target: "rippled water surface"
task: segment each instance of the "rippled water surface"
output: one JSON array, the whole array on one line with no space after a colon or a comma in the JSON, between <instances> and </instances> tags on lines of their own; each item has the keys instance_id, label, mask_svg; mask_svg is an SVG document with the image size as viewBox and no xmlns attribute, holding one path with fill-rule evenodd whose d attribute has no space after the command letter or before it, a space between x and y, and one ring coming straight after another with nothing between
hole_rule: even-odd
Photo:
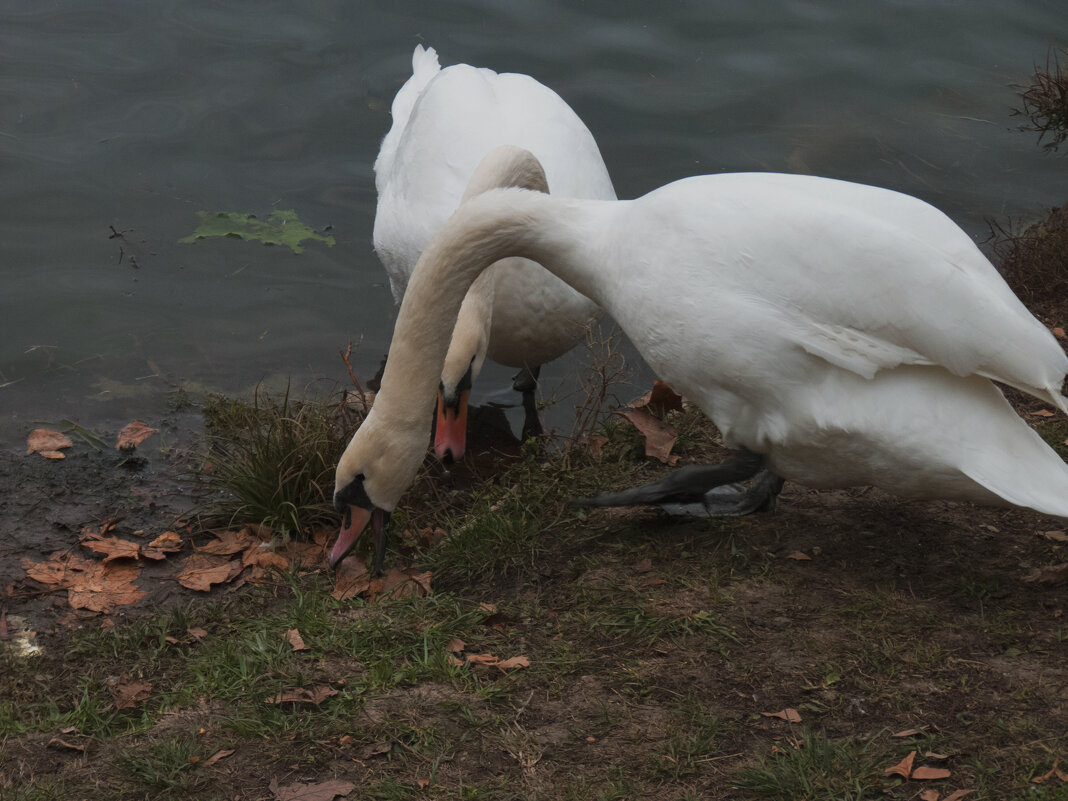
<instances>
[{"instance_id":1,"label":"rippled water surface","mask_svg":"<svg viewBox=\"0 0 1068 801\"><path fill-rule=\"evenodd\" d=\"M242 394L263 380L274 386L346 379L338 351L352 340L356 370L369 376L388 345L395 308L370 240L375 201L372 168L379 140L389 128L391 98L410 73L411 50L418 42L435 46L444 65L460 62L531 74L563 95L594 132L621 197L634 197L678 177L705 172L768 170L813 173L886 186L917 195L941 207L979 240L987 232L986 218L1030 218L1068 199L1066 157L1045 155L1008 114L1017 101L1010 84L1024 82L1050 46L1068 44L1068 3L1052 2L677 2L339 2L43 2L0 8L0 443L17 447L30 421L72 418L87 424L162 413L176 387ZM267 214L291 208L312 228L331 227L335 247L308 244L303 254L230 239L179 244L196 226L199 209ZM544 374L553 386L568 386L575 364L564 360Z\"/></svg>"}]
</instances>

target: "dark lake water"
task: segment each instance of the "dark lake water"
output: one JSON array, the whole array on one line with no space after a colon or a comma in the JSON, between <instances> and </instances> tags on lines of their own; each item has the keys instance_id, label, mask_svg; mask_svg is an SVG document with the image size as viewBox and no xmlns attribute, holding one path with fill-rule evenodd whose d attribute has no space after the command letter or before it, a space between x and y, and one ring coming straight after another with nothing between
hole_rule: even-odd
<instances>
[{"instance_id":1,"label":"dark lake water","mask_svg":"<svg viewBox=\"0 0 1068 801\"><path fill-rule=\"evenodd\" d=\"M337 352L353 341L356 371L370 376L389 343L394 312L388 285L370 244L375 200L372 166L395 92L410 74L411 51L418 42L436 47L443 65L461 62L532 75L564 96L596 136L620 197L634 197L679 177L708 172L763 170L812 173L885 186L920 196L943 209L978 240L987 234L986 218L1027 220L1068 199L1068 157L1044 154L1008 113L1018 102L1011 85L1024 83L1052 45L1068 45L1068 4L1064 0L925 2L503 2L203 2L4 2L0 17L0 445L20 448L32 423L67 418L103 428L136 416L151 421L165 412L176 389L244 394L263 381L269 386L345 383L346 372ZM310 243L302 254L231 239L180 244L196 227L199 209L266 215L290 208L311 228L331 227L335 247ZM544 372L546 384L567 389L577 366L565 359Z\"/></svg>"}]
</instances>

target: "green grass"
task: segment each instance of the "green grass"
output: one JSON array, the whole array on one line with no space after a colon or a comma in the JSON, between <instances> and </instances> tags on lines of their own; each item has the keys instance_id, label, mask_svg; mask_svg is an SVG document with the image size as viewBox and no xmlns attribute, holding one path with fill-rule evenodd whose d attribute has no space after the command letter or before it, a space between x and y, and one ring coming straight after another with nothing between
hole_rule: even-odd
<instances>
[{"instance_id":1,"label":"green grass","mask_svg":"<svg viewBox=\"0 0 1068 801\"><path fill-rule=\"evenodd\" d=\"M175 734L147 747L127 747L118 754L117 770L128 782L145 791L147 797L173 797L176 793L189 794L205 781L197 772L197 763L202 757L201 750L191 734Z\"/></svg>"}]
</instances>

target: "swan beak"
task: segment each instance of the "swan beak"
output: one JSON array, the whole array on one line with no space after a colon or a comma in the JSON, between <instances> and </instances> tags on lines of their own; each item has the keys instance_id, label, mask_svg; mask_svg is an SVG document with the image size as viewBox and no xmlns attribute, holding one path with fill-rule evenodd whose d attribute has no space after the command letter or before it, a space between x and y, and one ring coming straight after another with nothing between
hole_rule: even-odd
<instances>
[{"instance_id":1,"label":"swan beak","mask_svg":"<svg viewBox=\"0 0 1068 801\"><path fill-rule=\"evenodd\" d=\"M387 526L390 514L377 507L368 508L349 504L341 528L328 560L331 567L335 568L353 548L359 537L370 522L373 540L374 554L372 569L372 575L381 575L384 558Z\"/></svg>"},{"instance_id":2,"label":"swan beak","mask_svg":"<svg viewBox=\"0 0 1068 801\"><path fill-rule=\"evenodd\" d=\"M447 464L460 460L465 452L468 409L469 388L460 391L454 403L446 403L443 393L439 389L434 445L437 458Z\"/></svg>"}]
</instances>

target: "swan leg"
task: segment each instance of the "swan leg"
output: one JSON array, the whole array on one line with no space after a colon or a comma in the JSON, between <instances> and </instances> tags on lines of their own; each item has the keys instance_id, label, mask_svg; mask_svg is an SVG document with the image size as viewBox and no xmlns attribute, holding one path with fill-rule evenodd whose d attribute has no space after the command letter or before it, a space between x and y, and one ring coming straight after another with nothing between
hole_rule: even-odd
<instances>
[{"instance_id":1,"label":"swan leg","mask_svg":"<svg viewBox=\"0 0 1068 801\"><path fill-rule=\"evenodd\" d=\"M523 441L533 438L539 437L544 433L537 411L535 393L540 366L535 366L532 368L524 367L513 378L513 389L521 393L524 412L524 420L521 435Z\"/></svg>"},{"instance_id":2,"label":"swan leg","mask_svg":"<svg viewBox=\"0 0 1068 801\"><path fill-rule=\"evenodd\" d=\"M588 498L574 499L570 502L578 506L595 507L645 505L658 505L670 514L706 516L741 516L756 512L772 511L784 483L781 477L765 469L764 456L743 450L726 461L715 465L692 465L679 469L659 481L627 490L607 493ZM757 477L750 488L737 482Z\"/></svg>"}]
</instances>

